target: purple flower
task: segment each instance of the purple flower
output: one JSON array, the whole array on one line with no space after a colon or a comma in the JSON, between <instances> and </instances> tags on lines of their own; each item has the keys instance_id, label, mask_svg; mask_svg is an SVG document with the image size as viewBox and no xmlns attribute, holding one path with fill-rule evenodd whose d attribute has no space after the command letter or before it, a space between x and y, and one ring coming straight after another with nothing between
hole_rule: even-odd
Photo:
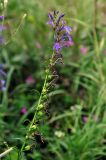
<instances>
[{"instance_id":1,"label":"purple flower","mask_svg":"<svg viewBox=\"0 0 106 160\"><path fill-rule=\"evenodd\" d=\"M2 66L0 66L0 76L6 77L6 74L3 70Z\"/></svg>"},{"instance_id":2,"label":"purple flower","mask_svg":"<svg viewBox=\"0 0 106 160\"><path fill-rule=\"evenodd\" d=\"M59 32L62 32L60 31L64 30L64 25L63 25L59 28Z\"/></svg>"},{"instance_id":3,"label":"purple flower","mask_svg":"<svg viewBox=\"0 0 106 160\"><path fill-rule=\"evenodd\" d=\"M6 89L5 86L5 80L2 80L1 78L0 83L0 90L4 91Z\"/></svg>"},{"instance_id":4,"label":"purple flower","mask_svg":"<svg viewBox=\"0 0 106 160\"><path fill-rule=\"evenodd\" d=\"M51 20L53 20L53 18L52 14L49 13L48 15Z\"/></svg>"},{"instance_id":5,"label":"purple flower","mask_svg":"<svg viewBox=\"0 0 106 160\"><path fill-rule=\"evenodd\" d=\"M27 110L25 106L23 106L21 110L21 114L26 114Z\"/></svg>"},{"instance_id":6,"label":"purple flower","mask_svg":"<svg viewBox=\"0 0 106 160\"><path fill-rule=\"evenodd\" d=\"M51 13L48 14L49 20L47 24L54 28L54 18Z\"/></svg>"},{"instance_id":7,"label":"purple flower","mask_svg":"<svg viewBox=\"0 0 106 160\"><path fill-rule=\"evenodd\" d=\"M1 64L0 67L0 90L4 91L6 88L5 87L5 83L6 83L4 79L6 76L6 74L3 70L3 68Z\"/></svg>"},{"instance_id":8,"label":"purple flower","mask_svg":"<svg viewBox=\"0 0 106 160\"><path fill-rule=\"evenodd\" d=\"M55 49L57 51L61 50L62 48L61 44L57 42L56 42L53 47L53 49Z\"/></svg>"},{"instance_id":9,"label":"purple flower","mask_svg":"<svg viewBox=\"0 0 106 160\"><path fill-rule=\"evenodd\" d=\"M54 22L51 20L49 20L47 24L53 27L54 29Z\"/></svg>"},{"instance_id":10,"label":"purple flower","mask_svg":"<svg viewBox=\"0 0 106 160\"><path fill-rule=\"evenodd\" d=\"M88 47L84 47L84 46L80 48L80 52L83 54L86 54L88 51Z\"/></svg>"},{"instance_id":11,"label":"purple flower","mask_svg":"<svg viewBox=\"0 0 106 160\"><path fill-rule=\"evenodd\" d=\"M0 25L0 31L6 30L5 29L6 27L2 25Z\"/></svg>"},{"instance_id":12,"label":"purple flower","mask_svg":"<svg viewBox=\"0 0 106 160\"><path fill-rule=\"evenodd\" d=\"M4 39L1 35L0 37L0 44L3 44L4 43Z\"/></svg>"},{"instance_id":13,"label":"purple flower","mask_svg":"<svg viewBox=\"0 0 106 160\"><path fill-rule=\"evenodd\" d=\"M52 26L54 33L54 44L53 49L55 53L57 53L61 54L62 53L58 51L61 51L63 47L68 47L73 45L74 44L72 40L72 35L71 37L70 33L72 30L72 28L66 25L66 23L63 18L64 16L64 14L60 14L59 16L59 12L54 11L54 12L49 14L49 20L48 24Z\"/></svg>"},{"instance_id":14,"label":"purple flower","mask_svg":"<svg viewBox=\"0 0 106 160\"><path fill-rule=\"evenodd\" d=\"M56 26L57 24L58 26L61 20L64 16L64 14L61 14L58 19L57 22Z\"/></svg>"},{"instance_id":15,"label":"purple flower","mask_svg":"<svg viewBox=\"0 0 106 160\"><path fill-rule=\"evenodd\" d=\"M0 17L0 21L4 20L4 16L2 14Z\"/></svg>"},{"instance_id":16,"label":"purple flower","mask_svg":"<svg viewBox=\"0 0 106 160\"><path fill-rule=\"evenodd\" d=\"M72 30L72 28L68 26L64 26L64 28L66 32L66 33L70 34L70 33Z\"/></svg>"},{"instance_id":17,"label":"purple flower","mask_svg":"<svg viewBox=\"0 0 106 160\"><path fill-rule=\"evenodd\" d=\"M85 124L88 120L88 116L83 116L82 119Z\"/></svg>"},{"instance_id":18,"label":"purple flower","mask_svg":"<svg viewBox=\"0 0 106 160\"><path fill-rule=\"evenodd\" d=\"M65 41L64 44L65 47L69 47L74 45L73 41Z\"/></svg>"},{"instance_id":19,"label":"purple flower","mask_svg":"<svg viewBox=\"0 0 106 160\"><path fill-rule=\"evenodd\" d=\"M31 75L26 78L26 83L29 85L31 85L35 83L35 80L34 79Z\"/></svg>"}]
</instances>

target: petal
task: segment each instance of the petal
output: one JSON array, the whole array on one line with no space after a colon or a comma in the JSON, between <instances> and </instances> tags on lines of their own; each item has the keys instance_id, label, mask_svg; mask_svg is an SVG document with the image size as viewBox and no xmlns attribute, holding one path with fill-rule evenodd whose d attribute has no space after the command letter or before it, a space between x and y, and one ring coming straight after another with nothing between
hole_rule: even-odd
<instances>
[{"instance_id":1,"label":"petal","mask_svg":"<svg viewBox=\"0 0 106 160\"><path fill-rule=\"evenodd\" d=\"M58 51L62 49L62 45L60 43L56 42L53 47L53 50L54 48L57 52Z\"/></svg>"},{"instance_id":2,"label":"petal","mask_svg":"<svg viewBox=\"0 0 106 160\"><path fill-rule=\"evenodd\" d=\"M2 14L0 17L0 21L4 20L4 16Z\"/></svg>"},{"instance_id":3,"label":"petal","mask_svg":"<svg viewBox=\"0 0 106 160\"><path fill-rule=\"evenodd\" d=\"M48 15L51 20L53 20L53 17L51 13L48 14Z\"/></svg>"},{"instance_id":4,"label":"petal","mask_svg":"<svg viewBox=\"0 0 106 160\"><path fill-rule=\"evenodd\" d=\"M0 25L0 31L6 30L5 29L6 27L2 25Z\"/></svg>"},{"instance_id":5,"label":"petal","mask_svg":"<svg viewBox=\"0 0 106 160\"><path fill-rule=\"evenodd\" d=\"M68 26L64 26L64 28L66 32L66 33L70 34L70 33L72 30L72 28Z\"/></svg>"},{"instance_id":6,"label":"petal","mask_svg":"<svg viewBox=\"0 0 106 160\"><path fill-rule=\"evenodd\" d=\"M57 26L60 22L62 17L63 19L64 15L65 14L61 14L58 19L57 22Z\"/></svg>"},{"instance_id":7,"label":"petal","mask_svg":"<svg viewBox=\"0 0 106 160\"><path fill-rule=\"evenodd\" d=\"M74 45L73 41L65 41L63 45L63 46L68 47L73 46Z\"/></svg>"}]
</instances>

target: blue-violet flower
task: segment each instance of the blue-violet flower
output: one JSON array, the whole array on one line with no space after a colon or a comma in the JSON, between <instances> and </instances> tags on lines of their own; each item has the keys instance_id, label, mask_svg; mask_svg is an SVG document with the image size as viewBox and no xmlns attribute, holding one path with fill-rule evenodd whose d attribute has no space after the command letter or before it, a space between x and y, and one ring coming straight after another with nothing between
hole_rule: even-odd
<instances>
[{"instance_id":1,"label":"blue-violet flower","mask_svg":"<svg viewBox=\"0 0 106 160\"><path fill-rule=\"evenodd\" d=\"M64 14L60 14L59 16L59 12L53 11L55 12L49 13L48 17L49 15L49 19L48 24L53 28L54 32L54 42L53 49L56 53L60 53L61 55L61 51L63 47L68 47L73 45L74 44L72 38L71 34L70 33L72 30L73 29L65 24L67 23L63 20Z\"/></svg>"}]
</instances>

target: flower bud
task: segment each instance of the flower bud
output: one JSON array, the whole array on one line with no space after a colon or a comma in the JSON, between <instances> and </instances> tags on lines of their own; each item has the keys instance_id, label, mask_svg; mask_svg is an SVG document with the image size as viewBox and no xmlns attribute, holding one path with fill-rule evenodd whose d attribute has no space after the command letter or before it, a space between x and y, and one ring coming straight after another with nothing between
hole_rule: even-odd
<instances>
[{"instance_id":1,"label":"flower bud","mask_svg":"<svg viewBox=\"0 0 106 160\"><path fill-rule=\"evenodd\" d=\"M47 93L45 92L47 91L45 87L42 92L44 93L42 94Z\"/></svg>"},{"instance_id":2,"label":"flower bud","mask_svg":"<svg viewBox=\"0 0 106 160\"><path fill-rule=\"evenodd\" d=\"M43 98L45 100L48 98L47 95L44 95Z\"/></svg>"},{"instance_id":3,"label":"flower bud","mask_svg":"<svg viewBox=\"0 0 106 160\"><path fill-rule=\"evenodd\" d=\"M49 81L52 77L52 75L49 75L48 77Z\"/></svg>"},{"instance_id":4,"label":"flower bud","mask_svg":"<svg viewBox=\"0 0 106 160\"><path fill-rule=\"evenodd\" d=\"M44 72L49 73L49 69L45 69L47 70Z\"/></svg>"},{"instance_id":5,"label":"flower bud","mask_svg":"<svg viewBox=\"0 0 106 160\"><path fill-rule=\"evenodd\" d=\"M36 130L37 126L36 125L32 125L30 129L31 130Z\"/></svg>"},{"instance_id":6,"label":"flower bud","mask_svg":"<svg viewBox=\"0 0 106 160\"><path fill-rule=\"evenodd\" d=\"M37 107L40 109L42 109L44 107L43 104L41 104Z\"/></svg>"},{"instance_id":7,"label":"flower bud","mask_svg":"<svg viewBox=\"0 0 106 160\"><path fill-rule=\"evenodd\" d=\"M43 114L42 110L41 112L40 110L38 113L38 116L42 116Z\"/></svg>"},{"instance_id":8,"label":"flower bud","mask_svg":"<svg viewBox=\"0 0 106 160\"><path fill-rule=\"evenodd\" d=\"M26 146L25 147L26 152L27 151L31 149L31 147L32 146L28 145Z\"/></svg>"},{"instance_id":9,"label":"flower bud","mask_svg":"<svg viewBox=\"0 0 106 160\"><path fill-rule=\"evenodd\" d=\"M27 139L30 137L28 136L24 137Z\"/></svg>"}]
</instances>

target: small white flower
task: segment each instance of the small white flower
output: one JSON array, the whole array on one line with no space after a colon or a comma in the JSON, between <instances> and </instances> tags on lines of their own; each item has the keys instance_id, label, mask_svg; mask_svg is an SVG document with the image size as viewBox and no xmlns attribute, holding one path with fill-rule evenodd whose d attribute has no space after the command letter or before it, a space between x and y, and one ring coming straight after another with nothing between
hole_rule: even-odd
<instances>
[{"instance_id":1,"label":"small white flower","mask_svg":"<svg viewBox=\"0 0 106 160\"><path fill-rule=\"evenodd\" d=\"M65 133L61 131L55 131L55 136L59 137L60 138L65 136Z\"/></svg>"}]
</instances>

